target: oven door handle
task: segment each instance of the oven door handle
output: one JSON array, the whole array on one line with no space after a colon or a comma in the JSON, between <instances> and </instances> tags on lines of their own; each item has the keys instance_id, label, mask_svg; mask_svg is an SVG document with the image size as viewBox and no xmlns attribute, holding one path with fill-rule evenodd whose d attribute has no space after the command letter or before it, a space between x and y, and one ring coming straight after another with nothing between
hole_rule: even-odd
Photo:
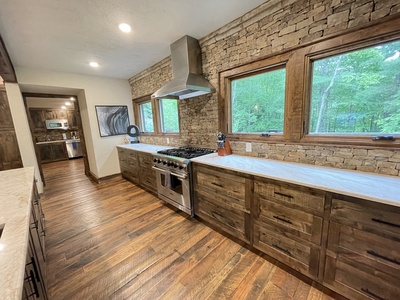
<instances>
[{"instance_id":1,"label":"oven door handle","mask_svg":"<svg viewBox=\"0 0 400 300\"><path fill-rule=\"evenodd\" d=\"M170 173L170 174L184 180L187 179L187 175L182 175L171 172ZM159 171L163 173L165 173L165 170L159 168L154 166L152 166L153 169L157 171Z\"/></svg>"}]
</instances>

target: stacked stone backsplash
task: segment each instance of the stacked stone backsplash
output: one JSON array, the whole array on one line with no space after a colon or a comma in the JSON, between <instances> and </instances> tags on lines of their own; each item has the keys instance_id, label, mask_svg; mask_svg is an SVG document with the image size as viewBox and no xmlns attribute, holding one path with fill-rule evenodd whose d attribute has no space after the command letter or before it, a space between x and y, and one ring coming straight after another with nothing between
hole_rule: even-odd
<instances>
[{"instance_id":1,"label":"stacked stone backsplash","mask_svg":"<svg viewBox=\"0 0 400 300\"><path fill-rule=\"evenodd\" d=\"M218 77L220 72L293 47L312 41L321 37L339 33L354 27L368 25L369 23L400 12L400 2L396 0L284 0L280 1L268 1L237 19L199 40L202 49L203 69L205 76L217 90L215 94L179 101L181 138L170 138L170 146L187 145L199 145L215 148L218 129ZM400 162L400 150L394 150L339 146L262 143L252 143L252 153L245 152L245 142L232 142L232 149L235 154L251 155L273 159L319 165L399 176ZM138 98L152 93L172 78L170 56L129 79L132 90L132 98ZM147 143L167 145L166 137L156 137L142 136L140 141Z\"/></svg>"}]
</instances>

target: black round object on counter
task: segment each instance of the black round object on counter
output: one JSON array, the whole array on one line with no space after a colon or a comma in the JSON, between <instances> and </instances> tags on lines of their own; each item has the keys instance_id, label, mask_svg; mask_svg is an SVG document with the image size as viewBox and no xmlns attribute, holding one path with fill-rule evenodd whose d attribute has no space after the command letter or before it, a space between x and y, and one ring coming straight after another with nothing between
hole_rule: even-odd
<instances>
[{"instance_id":1,"label":"black round object on counter","mask_svg":"<svg viewBox=\"0 0 400 300\"><path fill-rule=\"evenodd\" d=\"M127 127L127 134L131 137L136 137L140 136L140 130L138 126L136 125L131 125ZM132 134L132 130L133 128L135 132L133 133Z\"/></svg>"}]
</instances>

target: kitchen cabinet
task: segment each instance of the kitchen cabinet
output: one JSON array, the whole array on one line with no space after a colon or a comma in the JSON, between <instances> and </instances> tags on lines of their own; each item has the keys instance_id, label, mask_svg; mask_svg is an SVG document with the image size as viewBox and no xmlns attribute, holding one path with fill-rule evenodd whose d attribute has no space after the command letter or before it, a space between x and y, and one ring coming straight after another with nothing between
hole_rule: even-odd
<instances>
[{"instance_id":1,"label":"kitchen cabinet","mask_svg":"<svg viewBox=\"0 0 400 300\"><path fill-rule=\"evenodd\" d=\"M249 243L251 239L250 234L250 199L251 181L246 177L234 172L208 167L206 168L195 164L193 165L194 183L194 210L195 214L205 221L246 242Z\"/></svg>"},{"instance_id":2,"label":"kitchen cabinet","mask_svg":"<svg viewBox=\"0 0 400 300\"><path fill-rule=\"evenodd\" d=\"M146 188L154 193L157 193L156 172L152 168L153 164L153 160L152 155L148 153L138 152L139 170L140 170L139 174L139 183Z\"/></svg>"},{"instance_id":3,"label":"kitchen cabinet","mask_svg":"<svg viewBox=\"0 0 400 300\"><path fill-rule=\"evenodd\" d=\"M286 264L300 272L308 276L316 279L318 275L321 253L321 249L325 203L325 192L279 182L256 178L254 181L254 192L253 196L254 206L253 212L254 224L253 226L254 234L253 246L258 249Z\"/></svg>"},{"instance_id":4,"label":"kitchen cabinet","mask_svg":"<svg viewBox=\"0 0 400 300\"><path fill-rule=\"evenodd\" d=\"M23 166L18 144L17 138L14 127L11 113L5 89L2 87L0 87L0 148L0 171L5 170L17 168L21 168Z\"/></svg>"},{"instance_id":5,"label":"kitchen cabinet","mask_svg":"<svg viewBox=\"0 0 400 300\"><path fill-rule=\"evenodd\" d=\"M29 114L33 128L36 131L42 131L46 130L45 121L45 120L42 109L29 109Z\"/></svg>"},{"instance_id":6,"label":"kitchen cabinet","mask_svg":"<svg viewBox=\"0 0 400 300\"><path fill-rule=\"evenodd\" d=\"M129 149L121 148L118 147L118 153L121 172L122 177L130 181L135 184L139 184L139 180L138 171L139 168L138 157L137 151L133 151Z\"/></svg>"},{"instance_id":7,"label":"kitchen cabinet","mask_svg":"<svg viewBox=\"0 0 400 300\"><path fill-rule=\"evenodd\" d=\"M32 126L34 131L46 131L45 120L54 119L67 119L70 129L78 129L77 118L77 112L74 110L55 110L39 108L29 108L29 114L31 121Z\"/></svg>"},{"instance_id":8,"label":"kitchen cabinet","mask_svg":"<svg viewBox=\"0 0 400 300\"><path fill-rule=\"evenodd\" d=\"M325 285L349 297L356 299L399 299L400 291L400 208L371 202L360 199L335 195L332 199L324 280Z\"/></svg>"},{"instance_id":9,"label":"kitchen cabinet","mask_svg":"<svg viewBox=\"0 0 400 300\"><path fill-rule=\"evenodd\" d=\"M46 267L45 263L46 259L44 236L45 238L45 217L41 208L40 198L35 187L32 197L32 206L30 220L29 240L28 245L24 279L22 295L22 299L47 299L46 272Z\"/></svg>"},{"instance_id":10,"label":"kitchen cabinet","mask_svg":"<svg viewBox=\"0 0 400 300\"><path fill-rule=\"evenodd\" d=\"M37 144L40 156L41 162L43 163L57 161L62 160L66 160L68 159L68 155L65 143L66 142L63 141L59 142L55 142L39 143Z\"/></svg>"},{"instance_id":11,"label":"kitchen cabinet","mask_svg":"<svg viewBox=\"0 0 400 300\"><path fill-rule=\"evenodd\" d=\"M66 110L67 117L69 128L70 129L78 129L77 116L77 112L74 110L68 110L67 112Z\"/></svg>"}]
</instances>

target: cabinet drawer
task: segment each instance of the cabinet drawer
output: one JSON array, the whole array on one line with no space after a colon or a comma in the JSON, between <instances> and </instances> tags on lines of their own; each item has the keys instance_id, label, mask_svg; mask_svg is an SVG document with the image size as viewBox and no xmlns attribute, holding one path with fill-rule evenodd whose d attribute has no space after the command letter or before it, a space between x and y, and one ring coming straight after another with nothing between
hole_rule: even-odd
<instances>
[{"instance_id":1,"label":"cabinet drawer","mask_svg":"<svg viewBox=\"0 0 400 300\"><path fill-rule=\"evenodd\" d=\"M290 185L282 183L277 184L263 181L255 180L254 183L254 195L261 198L267 198L283 205L289 205L295 207L301 208L303 210L311 212L318 215L322 215L324 210L325 200L325 192L304 187Z\"/></svg>"},{"instance_id":2,"label":"cabinet drawer","mask_svg":"<svg viewBox=\"0 0 400 300\"><path fill-rule=\"evenodd\" d=\"M334 198L332 200L332 205L330 219L336 222L367 231L389 238L395 238L400 240L400 208L398 207L388 206L383 204L379 204L379 207L373 207L373 205L368 205L368 201L360 201L356 199L352 199L352 202Z\"/></svg>"},{"instance_id":3,"label":"cabinet drawer","mask_svg":"<svg viewBox=\"0 0 400 300\"><path fill-rule=\"evenodd\" d=\"M201 167L197 167L195 172L196 180L196 188L208 189L208 190L220 195L226 196L237 199L245 207L245 198L246 182L246 178L242 177L232 174L227 174L220 171L209 169L205 169Z\"/></svg>"},{"instance_id":4,"label":"cabinet drawer","mask_svg":"<svg viewBox=\"0 0 400 300\"><path fill-rule=\"evenodd\" d=\"M254 247L284 263L296 270L306 275L316 278L318 275L318 269L320 258L320 252L319 247L310 243L308 245L303 243L298 242L285 236L284 232L279 232L274 227L264 223L260 223L259 221L255 221L254 226Z\"/></svg>"},{"instance_id":5,"label":"cabinet drawer","mask_svg":"<svg viewBox=\"0 0 400 300\"><path fill-rule=\"evenodd\" d=\"M145 186L154 191L157 189L156 180L156 175L155 171L144 168L142 170L141 168L140 179L140 184L141 184Z\"/></svg>"},{"instance_id":6,"label":"cabinet drawer","mask_svg":"<svg viewBox=\"0 0 400 300\"><path fill-rule=\"evenodd\" d=\"M296 209L287 207L268 200L260 199L255 199L258 203L257 207L259 208L258 215L256 218L260 223L266 223L276 228L276 230L283 231L284 235L299 239L301 241L308 241L320 245L321 243L323 220L321 217Z\"/></svg>"},{"instance_id":7,"label":"cabinet drawer","mask_svg":"<svg viewBox=\"0 0 400 300\"><path fill-rule=\"evenodd\" d=\"M400 285L400 240L398 239L393 240L368 232L333 222L330 222L327 250L329 255L336 258L344 257L353 261L355 266L358 266L361 270L364 265L371 267L378 271L389 275L394 279L397 278L397 285Z\"/></svg>"},{"instance_id":8,"label":"cabinet drawer","mask_svg":"<svg viewBox=\"0 0 400 300\"><path fill-rule=\"evenodd\" d=\"M137 152L129 149L118 148L118 153L120 161L121 159L129 161L131 163L136 163L136 165L138 161L137 156Z\"/></svg>"},{"instance_id":9,"label":"cabinet drawer","mask_svg":"<svg viewBox=\"0 0 400 300\"><path fill-rule=\"evenodd\" d=\"M329 287L343 294L352 299L378 299L395 300L399 299L400 291L400 284L399 277L394 277L384 273L376 271L373 267L363 265L361 268L360 265L353 261L344 257L340 257L336 259L328 255L326 258L326 262L324 278L324 284Z\"/></svg>"},{"instance_id":10,"label":"cabinet drawer","mask_svg":"<svg viewBox=\"0 0 400 300\"><path fill-rule=\"evenodd\" d=\"M151 168L153 164L153 159L151 155L152 154L144 154L142 153L138 155L139 159L140 166L142 167L146 167Z\"/></svg>"},{"instance_id":11,"label":"cabinet drawer","mask_svg":"<svg viewBox=\"0 0 400 300\"><path fill-rule=\"evenodd\" d=\"M228 204L226 198L221 197L217 197L205 191L196 191L195 196L195 214L199 216L210 223L243 240L249 243L250 215L244 211L236 208Z\"/></svg>"}]
</instances>

